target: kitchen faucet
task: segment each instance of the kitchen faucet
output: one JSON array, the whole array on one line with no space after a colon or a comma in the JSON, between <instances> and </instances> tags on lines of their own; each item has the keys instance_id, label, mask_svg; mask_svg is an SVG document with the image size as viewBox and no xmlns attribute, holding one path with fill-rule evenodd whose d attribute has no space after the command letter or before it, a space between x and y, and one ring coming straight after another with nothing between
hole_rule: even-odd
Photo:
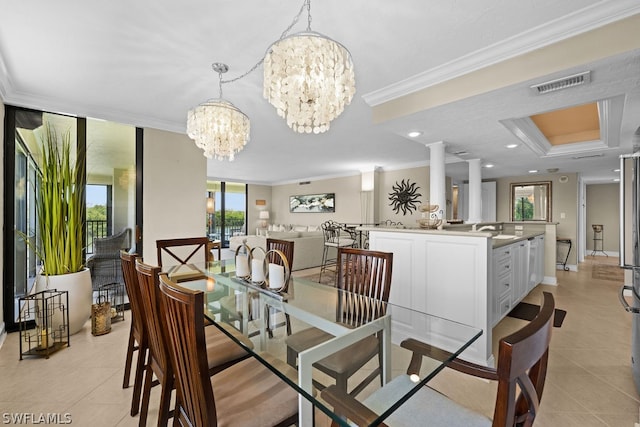
<instances>
[{"instance_id":1,"label":"kitchen faucet","mask_svg":"<svg viewBox=\"0 0 640 427\"><path fill-rule=\"evenodd\" d=\"M495 226L490 225L486 225L481 227L478 229L476 229L477 224L473 224L472 227L472 231L476 232L476 231L478 232L486 230L496 230Z\"/></svg>"}]
</instances>

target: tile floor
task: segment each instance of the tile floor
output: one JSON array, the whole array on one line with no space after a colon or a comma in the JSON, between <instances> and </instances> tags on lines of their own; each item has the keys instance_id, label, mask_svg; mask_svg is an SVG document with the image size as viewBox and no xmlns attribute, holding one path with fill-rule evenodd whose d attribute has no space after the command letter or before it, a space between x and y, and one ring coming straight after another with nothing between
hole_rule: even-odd
<instances>
[{"instance_id":1,"label":"tile floor","mask_svg":"<svg viewBox=\"0 0 640 427\"><path fill-rule=\"evenodd\" d=\"M640 398L631 379L630 358L631 316L622 309L618 300L619 281L592 279L591 273L592 262L616 262L615 258L595 257L580 265L580 272L558 271L558 286L538 286L526 299L538 304L541 290L549 290L555 295L557 307L568 311L562 328L554 328L546 387L536 425L540 427L568 426L590 426L633 427L638 420ZM128 416L132 388L122 389L121 384L130 317L127 312L126 320L113 325L112 333L98 337L92 337L88 323L82 332L72 337L71 346L46 359L27 359L20 361L18 355L18 334L9 334L0 349L0 423L9 424L11 414L69 414L75 426L136 426L139 418ZM457 400L490 416L493 406L494 384L464 377L451 371L445 371L436 378L432 385ZM494 329L494 338L507 334L523 324L519 319L506 318ZM155 386L148 425L155 425L159 390Z\"/></svg>"}]
</instances>

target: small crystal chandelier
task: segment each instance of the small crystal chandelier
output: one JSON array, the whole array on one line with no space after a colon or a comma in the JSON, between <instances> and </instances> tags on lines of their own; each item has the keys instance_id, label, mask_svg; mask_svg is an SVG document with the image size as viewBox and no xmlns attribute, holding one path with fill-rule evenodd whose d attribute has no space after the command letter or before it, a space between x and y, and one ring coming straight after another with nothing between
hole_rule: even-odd
<instances>
[{"instance_id":1,"label":"small crystal chandelier","mask_svg":"<svg viewBox=\"0 0 640 427\"><path fill-rule=\"evenodd\" d=\"M263 95L276 109L279 116L285 118L289 127L298 133L321 133L329 130L330 122L343 112L345 105L349 105L355 92L355 81L353 64L349 51L341 44L321 34L311 30L310 0L305 0L303 7L307 8L308 22L306 31L293 34L277 41L270 46L264 59L264 82Z\"/></svg>"},{"instance_id":2,"label":"small crystal chandelier","mask_svg":"<svg viewBox=\"0 0 640 427\"><path fill-rule=\"evenodd\" d=\"M222 98L222 74L228 72L228 65L220 63L213 63L212 68L219 74L219 98L208 100L188 112L187 129L187 135L195 141L196 145L204 150L204 155L208 158L215 158L222 161L226 158L233 162L235 154L242 150L250 138L250 123L249 118L231 103Z\"/></svg>"}]
</instances>

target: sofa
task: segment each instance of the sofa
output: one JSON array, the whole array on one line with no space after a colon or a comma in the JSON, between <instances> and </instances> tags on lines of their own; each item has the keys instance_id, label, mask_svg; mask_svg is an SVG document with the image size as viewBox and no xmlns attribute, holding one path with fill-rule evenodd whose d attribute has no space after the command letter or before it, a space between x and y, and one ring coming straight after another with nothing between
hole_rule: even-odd
<instances>
[{"instance_id":1,"label":"sofa","mask_svg":"<svg viewBox=\"0 0 640 427\"><path fill-rule=\"evenodd\" d=\"M234 251L244 243L251 248L258 247L266 249L266 238L270 238L294 241L294 251L292 271L300 270L320 266L322 262L322 258L324 245L324 239L322 231L310 231L305 227L307 231L295 231L296 227L291 227L291 231L256 230L261 235L254 235L234 236L229 239L229 248ZM329 254L330 256L335 257L335 254ZM297 228L301 230L302 226Z\"/></svg>"}]
</instances>

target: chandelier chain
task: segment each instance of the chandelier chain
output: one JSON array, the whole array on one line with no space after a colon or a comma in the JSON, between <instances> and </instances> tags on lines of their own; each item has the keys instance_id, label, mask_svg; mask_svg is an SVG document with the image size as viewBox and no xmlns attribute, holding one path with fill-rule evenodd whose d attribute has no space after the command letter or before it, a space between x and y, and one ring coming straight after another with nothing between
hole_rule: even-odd
<instances>
[{"instance_id":1,"label":"chandelier chain","mask_svg":"<svg viewBox=\"0 0 640 427\"><path fill-rule=\"evenodd\" d=\"M282 33L279 38L276 42L281 40L285 38L289 33L294 26L299 22L300 17L306 8L308 15L308 22L307 31L310 31L311 22L310 7L310 0L305 0L304 3L290 24ZM222 93L222 84L226 84L235 82L245 77L250 74L263 64L266 56L262 56L260 60L255 64L246 72L232 79L223 80L220 74L220 93Z\"/></svg>"}]
</instances>

